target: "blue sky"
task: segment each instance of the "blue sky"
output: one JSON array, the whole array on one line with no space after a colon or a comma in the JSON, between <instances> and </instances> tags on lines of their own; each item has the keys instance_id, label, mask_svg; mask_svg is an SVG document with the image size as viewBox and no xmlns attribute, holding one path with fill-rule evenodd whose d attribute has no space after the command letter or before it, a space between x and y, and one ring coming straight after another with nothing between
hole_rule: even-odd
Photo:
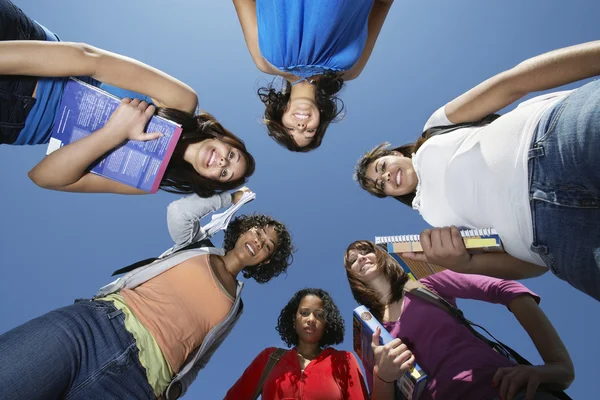
<instances>
[{"instance_id":1,"label":"blue sky","mask_svg":"<svg viewBox=\"0 0 600 400\"><path fill-rule=\"evenodd\" d=\"M231 1L170 0L106 0L94 3L72 0L15 0L16 5L68 41L81 41L142 60L183 80L198 92L201 107L211 112L228 128L243 138L257 160L257 169L249 184L258 197L241 211L269 213L289 225L298 251L288 274L262 286L250 280L244 289L245 312L235 329L188 392L187 399L220 399L263 347L283 345L274 329L278 313L295 291L307 286L328 289L345 316L347 331L341 349L351 350L351 311L355 306L343 273L342 255L349 242L378 235L418 233L426 226L417 213L395 201L368 196L352 179L353 165L364 151L386 140L398 145L415 139L431 113L446 102L485 79L529 57L557 48L596 39L600 4L594 0L455 0L395 0L368 66L357 80L350 82L341 94L348 110L344 121L330 127L320 149L308 154L293 154L277 146L258 122L263 108L254 92L271 78L257 71L246 48ZM165 222L166 206L178 197L167 193L138 197L60 193L36 188L26 174L45 154L45 147L0 146L0 182L3 214L0 225L0 263L3 274L0 285L0 332L82 297L91 297L99 287L111 280L110 272L134 261L157 255L171 245ZM568 392L574 399L593 399L600 390L597 362L600 356L597 337L599 304L550 274L524 282L542 297L541 305L567 345L576 367L576 379ZM469 318L481 324L532 361L539 362L537 351L511 314L504 307L463 300L460 304Z\"/></svg>"}]
</instances>

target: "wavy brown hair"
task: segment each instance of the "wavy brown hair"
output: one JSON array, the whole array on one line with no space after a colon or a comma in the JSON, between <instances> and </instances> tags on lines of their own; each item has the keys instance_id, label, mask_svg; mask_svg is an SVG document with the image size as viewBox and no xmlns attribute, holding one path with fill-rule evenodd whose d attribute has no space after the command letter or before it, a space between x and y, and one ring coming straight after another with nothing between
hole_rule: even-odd
<instances>
[{"instance_id":1,"label":"wavy brown hair","mask_svg":"<svg viewBox=\"0 0 600 400\"><path fill-rule=\"evenodd\" d=\"M284 91L274 89L276 77L267 87L258 88L257 94L265 106L263 121L267 127L269 135L279 144L291 151L298 152L308 152L317 148L321 145L325 133L330 123L335 121L342 112L344 107L344 102L335 95L342 89L344 83L339 72L327 71L314 81L315 91L315 101L320 113L320 121L312 141L307 146L301 147L297 145L282 122L283 115L287 109L291 92L291 85L286 79Z\"/></svg>"},{"instance_id":2,"label":"wavy brown hair","mask_svg":"<svg viewBox=\"0 0 600 400\"><path fill-rule=\"evenodd\" d=\"M403 288L408 279L408 277L398 263L386 252L372 242L363 240L359 240L350 244L346 250L344 257L344 265L351 291L355 300L360 304L366 306L377 319L382 321L383 314L385 305L393 303L401 299L403 295ZM391 292L389 297L385 303L382 303L374 290L360 280L359 276L351 269L352 264L348 257L349 250L356 250L362 254L374 253L376 257L376 264L384 276L389 280L391 287Z\"/></svg>"},{"instance_id":3,"label":"wavy brown hair","mask_svg":"<svg viewBox=\"0 0 600 400\"><path fill-rule=\"evenodd\" d=\"M255 168L255 161L253 157L248 151L243 141L224 127L209 113L202 113L195 116L186 112L170 108L158 108L157 115L182 125L182 133L160 184L160 188L168 192L180 194L188 194L195 193L199 196L205 198L224 191L231 190L243 185L254 172ZM194 169L192 165L184 160L183 156L188 145L202 141L207 139L217 139L237 149L246 161L247 168L245 173L237 179L230 181L216 181L202 176Z\"/></svg>"},{"instance_id":4,"label":"wavy brown hair","mask_svg":"<svg viewBox=\"0 0 600 400\"><path fill-rule=\"evenodd\" d=\"M432 127L423 132L416 142L407 144L394 148L390 148L391 144L387 142L382 143L361 156L355 168L354 178L364 190L379 198L389 197L376 186L375 182L367 177L366 172L370 164L382 157L399 153L406 157L411 158L427 140L434 136L441 134L448 133L454 130L467 127L479 127L489 124L501 116L497 114L491 114L477 121L450 125L446 126L438 126ZM397 196L390 196L411 207L415 196L414 191L408 194Z\"/></svg>"}]
</instances>

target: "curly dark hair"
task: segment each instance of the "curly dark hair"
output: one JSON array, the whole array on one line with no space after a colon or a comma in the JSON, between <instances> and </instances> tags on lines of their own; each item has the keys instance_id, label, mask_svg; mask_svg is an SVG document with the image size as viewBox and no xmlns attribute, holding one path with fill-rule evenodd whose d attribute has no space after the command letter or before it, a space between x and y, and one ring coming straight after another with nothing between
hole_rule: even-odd
<instances>
[{"instance_id":1,"label":"curly dark hair","mask_svg":"<svg viewBox=\"0 0 600 400\"><path fill-rule=\"evenodd\" d=\"M303 298L309 295L313 295L321 299L324 305L325 321L325 328L323 336L319 341L319 346L322 348L335 344L339 344L343 341L345 332L344 321L340 313L338 308L331 297L326 291L316 288L305 288L295 293L288 303L282 310L279 316L276 329L279 333L282 340L289 347L298 346L298 335L295 328L295 318L300 304Z\"/></svg>"},{"instance_id":2,"label":"curly dark hair","mask_svg":"<svg viewBox=\"0 0 600 400\"><path fill-rule=\"evenodd\" d=\"M186 112L170 108L157 108L157 115L178 123L182 126L182 132L173 154L160 185L160 189L168 192L180 194L189 194L194 193L201 197L206 198L218 193L242 186L255 171L255 161L253 157L248 151L243 141L225 128L209 113L202 113L195 116ZM215 181L198 174L191 164L184 160L183 155L188 145L202 141L208 139L217 139L239 150L241 155L245 158L247 167L245 174L232 181Z\"/></svg>"},{"instance_id":3,"label":"curly dark hair","mask_svg":"<svg viewBox=\"0 0 600 400\"><path fill-rule=\"evenodd\" d=\"M267 127L269 135L279 144L291 151L300 152L308 152L317 148L321 145L325 133L330 123L334 121L342 112L344 108L344 104L342 100L335 96L343 87L344 82L339 72L327 71L314 81L315 91L315 101L320 112L320 122L313 139L309 144L303 147L298 146L289 133L287 129L282 123L282 117L288 106L291 90L291 84L286 80L286 87L284 91L273 89L276 77L267 87L262 87L258 89L257 93L260 99L265 105L265 112L263 117L263 121Z\"/></svg>"},{"instance_id":4,"label":"curly dark hair","mask_svg":"<svg viewBox=\"0 0 600 400\"><path fill-rule=\"evenodd\" d=\"M232 220L225 232L223 247L226 251L233 249L239 237L246 232L253 228L260 228L269 226L273 227L278 236L278 243L274 253L267 261L257 266L247 266L242 271L244 278L252 278L259 283L265 283L284 272L293 260L293 253L295 249L292 243L291 236L285 225L269 216L261 214L255 214L253 215L241 215Z\"/></svg>"}]
</instances>

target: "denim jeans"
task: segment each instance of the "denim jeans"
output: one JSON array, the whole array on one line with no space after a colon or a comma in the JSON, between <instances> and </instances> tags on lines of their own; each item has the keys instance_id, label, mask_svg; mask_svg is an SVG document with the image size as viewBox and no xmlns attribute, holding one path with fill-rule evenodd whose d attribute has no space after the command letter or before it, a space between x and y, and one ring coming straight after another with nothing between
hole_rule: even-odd
<instances>
[{"instance_id":1,"label":"denim jeans","mask_svg":"<svg viewBox=\"0 0 600 400\"><path fill-rule=\"evenodd\" d=\"M73 400L96 399L155 399L152 388L147 381L145 370L139 361L138 350L133 336L125 329L123 313L110 302L82 300L72 305L53 311L0 335L0 399L22 399L33 400L68 399Z\"/></svg>"},{"instance_id":2,"label":"denim jeans","mask_svg":"<svg viewBox=\"0 0 600 400\"><path fill-rule=\"evenodd\" d=\"M532 212L533 236L532 250L538 253L554 274L583 292L600 301L600 81L593 81L576 90L545 114L538 125L529 154L530 207Z\"/></svg>"},{"instance_id":3,"label":"denim jeans","mask_svg":"<svg viewBox=\"0 0 600 400\"><path fill-rule=\"evenodd\" d=\"M0 143L13 143L24 126L28 114L36 100L32 97L37 81L37 77L19 76L0 76ZM8 0L0 0L0 40L46 40L46 35L42 28L29 18L17 7Z\"/></svg>"}]
</instances>

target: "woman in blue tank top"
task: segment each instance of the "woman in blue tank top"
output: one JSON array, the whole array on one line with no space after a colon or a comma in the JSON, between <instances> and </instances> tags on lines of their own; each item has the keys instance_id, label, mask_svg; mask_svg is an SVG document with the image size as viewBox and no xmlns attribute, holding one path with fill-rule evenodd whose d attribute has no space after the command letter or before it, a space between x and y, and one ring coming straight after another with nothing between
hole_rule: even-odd
<instances>
[{"instance_id":1,"label":"woman in blue tank top","mask_svg":"<svg viewBox=\"0 0 600 400\"><path fill-rule=\"evenodd\" d=\"M249 51L257 67L265 73L285 78L283 91L273 87L274 83L258 90L259 97L265 105L264 121L272 138L290 151L307 152L320 146L327 127L342 112L343 104L336 95L342 88L344 81L356 78L367 63L393 0L233 0Z\"/></svg>"},{"instance_id":2,"label":"woman in blue tank top","mask_svg":"<svg viewBox=\"0 0 600 400\"><path fill-rule=\"evenodd\" d=\"M124 99L105 126L87 137L65 146L47 156L29 172L30 178L41 187L57 190L77 192L101 192L127 194L146 194L147 192L88 172L90 166L103 155L127 140L155 140L158 134L143 134L143 129L154 113L182 125L183 131L160 185L161 189L176 193L195 193L204 198L241 186L254 171L255 165L254 159L247 151L244 142L226 129L207 112L194 115L198 102L197 94L192 88L165 73L138 61L84 44L60 42L56 35L28 17L8 0L0 0L0 119L0 143L18 145L47 143L68 77L76 76L117 96L134 99Z\"/></svg>"}]
</instances>

